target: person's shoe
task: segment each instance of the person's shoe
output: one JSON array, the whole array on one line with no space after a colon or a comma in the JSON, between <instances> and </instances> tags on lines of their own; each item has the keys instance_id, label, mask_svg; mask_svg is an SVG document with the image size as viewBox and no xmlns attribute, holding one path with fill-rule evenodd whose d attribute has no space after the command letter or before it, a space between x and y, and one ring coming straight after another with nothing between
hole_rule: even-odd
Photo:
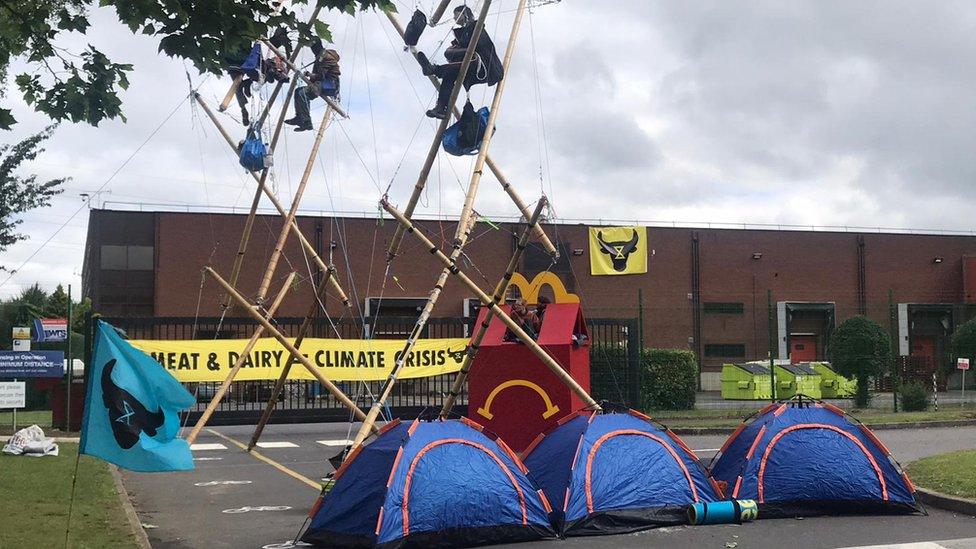
<instances>
[{"instance_id":1,"label":"person's shoe","mask_svg":"<svg viewBox=\"0 0 976 549\"><path fill-rule=\"evenodd\" d=\"M291 118L284 121L285 124L297 126L302 125L302 121L296 116Z\"/></svg>"},{"instance_id":2,"label":"person's shoe","mask_svg":"<svg viewBox=\"0 0 976 549\"><path fill-rule=\"evenodd\" d=\"M242 112L242 125L246 127L250 126L250 121L249 116L247 112Z\"/></svg>"},{"instance_id":3,"label":"person's shoe","mask_svg":"<svg viewBox=\"0 0 976 549\"><path fill-rule=\"evenodd\" d=\"M437 119L444 119L447 115L447 109L436 108L426 111L426 116Z\"/></svg>"},{"instance_id":4,"label":"person's shoe","mask_svg":"<svg viewBox=\"0 0 976 549\"><path fill-rule=\"evenodd\" d=\"M416 58L422 69L423 75L429 76L434 74L434 66L430 62L424 52L417 52Z\"/></svg>"},{"instance_id":5,"label":"person's shoe","mask_svg":"<svg viewBox=\"0 0 976 549\"><path fill-rule=\"evenodd\" d=\"M313 126L309 125L303 125L295 128L294 132L301 132L308 131L313 129Z\"/></svg>"}]
</instances>

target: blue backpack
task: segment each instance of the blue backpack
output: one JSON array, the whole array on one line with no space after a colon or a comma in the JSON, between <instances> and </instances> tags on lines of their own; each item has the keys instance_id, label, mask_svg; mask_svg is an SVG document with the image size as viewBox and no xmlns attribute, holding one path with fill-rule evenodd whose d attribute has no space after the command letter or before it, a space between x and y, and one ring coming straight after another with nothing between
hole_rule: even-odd
<instances>
[{"instance_id":1,"label":"blue backpack","mask_svg":"<svg viewBox=\"0 0 976 549\"><path fill-rule=\"evenodd\" d=\"M489 108L483 107L475 112L471 104L467 102L458 121L445 130L442 140L442 144L445 151L455 156L462 156L476 154L479 150L487 129L489 114Z\"/></svg>"},{"instance_id":2,"label":"blue backpack","mask_svg":"<svg viewBox=\"0 0 976 549\"><path fill-rule=\"evenodd\" d=\"M254 172L263 170L266 166L265 157L267 153L267 149L261 138L260 133L252 129L250 129L240 151L239 162L245 169Z\"/></svg>"}]
</instances>

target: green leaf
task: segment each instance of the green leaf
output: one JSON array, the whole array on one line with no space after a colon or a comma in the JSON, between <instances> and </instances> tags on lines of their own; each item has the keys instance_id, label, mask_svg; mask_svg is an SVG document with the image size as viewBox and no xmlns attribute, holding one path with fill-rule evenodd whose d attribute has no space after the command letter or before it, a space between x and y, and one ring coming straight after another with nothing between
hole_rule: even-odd
<instances>
[{"instance_id":1,"label":"green leaf","mask_svg":"<svg viewBox=\"0 0 976 549\"><path fill-rule=\"evenodd\" d=\"M318 20L314 21L314 27L316 35L323 40L332 43L332 35L328 24Z\"/></svg>"},{"instance_id":2,"label":"green leaf","mask_svg":"<svg viewBox=\"0 0 976 549\"><path fill-rule=\"evenodd\" d=\"M0 108L0 129L7 130L11 130L12 125L16 123L16 119L12 115L10 109Z\"/></svg>"}]
</instances>

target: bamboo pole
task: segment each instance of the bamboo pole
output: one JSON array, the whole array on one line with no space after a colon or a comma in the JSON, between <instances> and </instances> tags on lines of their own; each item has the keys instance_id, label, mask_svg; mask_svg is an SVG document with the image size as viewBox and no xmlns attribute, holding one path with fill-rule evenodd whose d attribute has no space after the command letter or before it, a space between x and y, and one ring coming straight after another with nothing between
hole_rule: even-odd
<instances>
[{"instance_id":1,"label":"bamboo pole","mask_svg":"<svg viewBox=\"0 0 976 549\"><path fill-rule=\"evenodd\" d=\"M396 361L379 393L378 397L373 401L369 412L354 440L352 450L361 445L369 433L392 389L398 378L399 373L411 353L413 348L422 335L434 307L449 276L449 270L443 269L430 293L424 307L419 315L411 332L402 349L397 355ZM476 216L470 216L466 222L469 226L464 227L458 226L457 234L465 235L470 234L471 227L476 221ZM457 246L452 250L451 261L455 260L460 255L461 247Z\"/></svg>"},{"instance_id":2,"label":"bamboo pole","mask_svg":"<svg viewBox=\"0 0 976 549\"><path fill-rule=\"evenodd\" d=\"M292 365L294 361L289 358L274 386L269 399L247 447L247 451L251 450L257 443L275 407L278 397L283 390ZM319 299L324 299L325 291L328 286L328 281L323 278L316 289L314 297L307 313L300 327L293 345L299 349L312 325L312 320L318 309ZM325 277L332 277L332 271L325 273Z\"/></svg>"},{"instance_id":3,"label":"bamboo pole","mask_svg":"<svg viewBox=\"0 0 976 549\"><path fill-rule=\"evenodd\" d=\"M406 232L411 233L418 238L425 247L487 307L489 311L501 320L526 346L538 358L571 390L581 398L588 408L599 410L599 406L585 390L533 339L486 294L444 254L424 235L419 231L405 215L390 205L386 199L382 199L380 205L404 226Z\"/></svg>"},{"instance_id":4,"label":"bamboo pole","mask_svg":"<svg viewBox=\"0 0 976 549\"><path fill-rule=\"evenodd\" d=\"M248 301L232 287L210 267L205 267L205 272L216 280L232 297L236 301L277 340L290 353L292 358L300 363L331 393L344 405L350 409L357 419L364 420L366 415L355 403L327 378L278 330L266 319L253 308L249 306Z\"/></svg>"},{"instance_id":5,"label":"bamboo pole","mask_svg":"<svg viewBox=\"0 0 976 549\"><path fill-rule=\"evenodd\" d=\"M486 164L521 213L524 219L528 220L532 214L528 206L499 168L489 154L486 158ZM558 250L551 241L540 224L536 224L534 231L535 236L554 259L560 258ZM385 15L402 39L405 35L405 31L402 25L393 12L384 11ZM440 82L436 76L430 75L429 80L435 88L439 88ZM455 118L459 119L461 114L455 104L452 109ZM412 54L416 59L417 53L415 48L410 48Z\"/></svg>"},{"instance_id":6,"label":"bamboo pole","mask_svg":"<svg viewBox=\"0 0 976 549\"><path fill-rule=\"evenodd\" d=\"M231 369L191 431L186 438L187 444L193 444L201 431L219 405L234 379L245 362L249 357L251 352L263 334L264 330L263 326L259 326L254 332ZM272 319L278 308L292 286L296 274L292 272L288 276L271 305L268 309L265 316L268 320Z\"/></svg>"},{"instance_id":7,"label":"bamboo pole","mask_svg":"<svg viewBox=\"0 0 976 549\"><path fill-rule=\"evenodd\" d=\"M491 105L487 122L487 127L480 146L459 220L459 230L467 225L466 220L473 210L474 202L481 180L487 154L493 137L495 125L506 83L508 78L503 78L496 86ZM517 40L525 7L527 0L520 0L519 5L516 11L505 55L502 64L503 74L507 75ZM456 238L455 245L460 246L464 243Z\"/></svg>"},{"instance_id":8,"label":"bamboo pole","mask_svg":"<svg viewBox=\"0 0 976 549\"><path fill-rule=\"evenodd\" d=\"M294 63L289 60L287 56L273 45L265 38L261 38L262 42L268 47L270 51L283 60L288 67L301 79L309 86L314 84ZM349 118L348 114L335 102L333 98L326 96L321 96L325 101L337 114L343 118Z\"/></svg>"},{"instance_id":9,"label":"bamboo pole","mask_svg":"<svg viewBox=\"0 0 976 549\"><path fill-rule=\"evenodd\" d=\"M440 147L441 138L450 121L450 116L445 116L440 122L417 181L406 207L405 212L408 218L412 216L426 183ZM480 14L465 52L457 79L448 102L449 107L454 106L463 84L477 45L481 37L491 0L484 0ZM388 261L396 256L403 234L403 228L398 225L391 240L387 255Z\"/></svg>"},{"instance_id":10,"label":"bamboo pole","mask_svg":"<svg viewBox=\"0 0 976 549\"><path fill-rule=\"evenodd\" d=\"M464 360L440 412L440 417L445 420L453 408L454 403L458 397L489 326L491 317L486 315L477 332L470 340ZM517 244L516 248L502 277L496 285L492 297L492 302L497 305L501 303L520 259L526 247L534 225L537 224L546 205L546 199L544 195L539 201L530 219Z\"/></svg>"},{"instance_id":11,"label":"bamboo pole","mask_svg":"<svg viewBox=\"0 0 976 549\"><path fill-rule=\"evenodd\" d=\"M204 99L198 93L193 92L193 97L203 109L231 149L237 152L237 146ZM309 242L300 229L296 221L291 226L291 230L299 240L306 252L313 260L321 270L325 271L330 268L321 258L313 245ZM265 194L282 217L286 217L286 212L281 203L274 194L267 186L262 184L260 177L255 172L248 172L258 184L260 189ZM351 307L351 303L335 277L330 278L333 291L337 293L344 306Z\"/></svg>"},{"instance_id":12,"label":"bamboo pole","mask_svg":"<svg viewBox=\"0 0 976 549\"><path fill-rule=\"evenodd\" d=\"M222 112L226 111L234 97L237 90L241 84L243 79L243 75L236 75L233 80L231 86L225 95L218 107L218 111Z\"/></svg>"},{"instance_id":13,"label":"bamboo pole","mask_svg":"<svg viewBox=\"0 0 976 549\"><path fill-rule=\"evenodd\" d=\"M303 175L293 197L292 204L279 234L278 240L269 260L264 276L257 293L256 301L261 302L265 297L275 270L290 232L290 226L294 223L296 214L314 167L320 145L332 113L332 107L328 106L325 110L312 147Z\"/></svg>"},{"instance_id":14,"label":"bamboo pole","mask_svg":"<svg viewBox=\"0 0 976 549\"><path fill-rule=\"evenodd\" d=\"M441 0L440 3L431 15L428 23L432 28L437 24L449 5L452 0Z\"/></svg>"}]
</instances>

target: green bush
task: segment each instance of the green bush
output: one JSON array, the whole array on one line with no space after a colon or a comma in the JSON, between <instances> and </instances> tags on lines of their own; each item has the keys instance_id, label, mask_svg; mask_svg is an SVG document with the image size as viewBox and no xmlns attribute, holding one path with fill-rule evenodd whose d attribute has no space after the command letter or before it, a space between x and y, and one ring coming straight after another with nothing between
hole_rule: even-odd
<instances>
[{"instance_id":1,"label":"green bush","mask_svg":"<svg viewBox=\"0 0 976 549\"><path fill-rule=\"evenodd\" d=\"M857 388L854 399L856 408L866 408L870 402L869 379L882 375L891 362L891 341L886 331L874 321L864 316L854 316L844 321L833 333L827 354L832 365L842 376L857 379Z\"/></svg>"},{"instance_id":2,"label":"green bush","mask_svg":"<svg viewBox=\"0 0 976 549\"><path fill-rule=\"evenodd\" d=\"M679 349L645 349L642 353L642 407L646 410L685 410L694 409L698 375L697 363L693 352Z\"/></svg>"},{"instance_id":3,"label":"green bush","mask_svg":"<svg viewBox=\"0 0 976 549\"><path fill-rule=\"evenodd\" d=\"M930 396L923 384L916 382L912 382L902 385L900 391L900 397L903 408L905 412L920 411L924 411L928 409L930 405Z\"/></svg>"}]
</instances>

